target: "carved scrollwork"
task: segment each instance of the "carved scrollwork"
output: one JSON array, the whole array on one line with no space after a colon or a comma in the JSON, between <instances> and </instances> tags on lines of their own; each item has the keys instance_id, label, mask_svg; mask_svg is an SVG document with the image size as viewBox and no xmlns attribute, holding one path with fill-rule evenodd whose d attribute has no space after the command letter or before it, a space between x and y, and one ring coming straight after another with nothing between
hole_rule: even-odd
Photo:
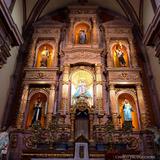
<instances>
[{"instance_id":1,"label":"carved scrollwork","mask_svg":"<svg viewBox=\"0 0 160 160\"><path fill-rule=\"evenodd\" d=\"M49 146L49 147L53 145L54 142L67 141L70 139L70 126L66 125L62 125L58 123L58 117L55 117L51 122L48 127L49 128L42 128L39 122L38 121L32 125L31 130L31 136L25 137L24 136L24 141L26 148L30 148L31 149L35 148L40 144L50 145Z\"/></svg>"},{"instance_id":2,"label":"carved scrollwork","mask_svg":"<svg viewBox=\"0 0 160 160\"><path fill-rule=\"evenodd\" d=\"M16 135L11 135L10 138L10 147L12 148L16 148L17 146L17 142L18 144L17 139L18 141L18 136Z\"/></svg>"},{"instance_id":3,"label":"carved scrollwork","mask_svg":"<svg viewBox=\"0 0 160 160\"><path fill-rule=\"evenodd\" d=\"M100 49L95 49L89 48L89 47L84 49L84 46L83 48L81 47L76 47L78 48L71 49L67 49L63 50L65 56L64 60L65 58L65 62L63 63L67 63L66 62L71 64L79 62L85 62L97 64L97 63L101 63L101 53L104 51Z\"/></svg>"},{"instance_id":4,"label":"carved scrollwork","mask_svg":"<svg viewBox=\"0 0 160 160\"><path fill-rule=\"evenodd\" d=\"M36 146L33 141L33 137L31 136L27 137L24 137L24 141L25 147L29 149L33 148L37 147Z\"/></svg>"},{"instance_id":5,"label":"carved scrollwork","mask_svg":"<svg viewBox=\"0 0 160 160\"><path fill-rule=\"evenodd\" d=\"M46 71L42 71L30 70L32 71L27 71L25 78L25 80L30 81L31 80L35 81L36 80L43 80L41 79L46 80L54 80L55 78L55 72Z\"/></svg>"},{"instance_id":6,"label":"carved scrollwork","mask_svg":"<svg viewBox=\"0 0 160 160\"><path fill-rule=\"evenodd\" d=\"M128 82L141 82L141 79L139 73L135 71L112 71L110 72L109 73L109 80L113 82L123 82L121 81L125 82L123 81Z\"/></svg>"},{"instance_id":7,"label":"carved scrollwork","mask_svg":"<svg viewBox=\"0 0 160 160\"><path fill-rule=\"evenodd\" d=\"M84 98L79 98L76 103L75 105L77 109L78 109L83 112L84 111L87 109L88 109L89 105L88 101Z\"/></svg>"},{"instance_id":8,"label":"carved scrollwork","mask_svg":"<svg viewBox=\"0 0 160 160\"><path fill-rule=\"evenodd\" d=\"M127 145L129 149L134 149L132 150L138 149L139 143L138 139L135 137L128 137L127 139L128 145Z\"/></svg>"}]
</instances>

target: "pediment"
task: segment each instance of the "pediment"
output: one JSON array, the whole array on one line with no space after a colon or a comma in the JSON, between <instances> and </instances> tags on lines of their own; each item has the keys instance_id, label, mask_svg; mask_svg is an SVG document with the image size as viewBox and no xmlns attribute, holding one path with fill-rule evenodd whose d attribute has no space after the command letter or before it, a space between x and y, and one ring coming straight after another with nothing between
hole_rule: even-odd
<instances>
[{"instance_id":1,"label":"pediment","mask_svg":"<svg viewBox=\"0 0 160 160\"><path fill-rule=\"evenodd\" d=\"M62 55L60 56L64 56L64 63L68 63L72 64L84 62L85 63L95 64L100 63L103 56L102 57L103 51L103 49L88 48L82 47L84 48L80 47L75 47L77 48L66 49L62 50Z\"/></svg>"}]
</instances>

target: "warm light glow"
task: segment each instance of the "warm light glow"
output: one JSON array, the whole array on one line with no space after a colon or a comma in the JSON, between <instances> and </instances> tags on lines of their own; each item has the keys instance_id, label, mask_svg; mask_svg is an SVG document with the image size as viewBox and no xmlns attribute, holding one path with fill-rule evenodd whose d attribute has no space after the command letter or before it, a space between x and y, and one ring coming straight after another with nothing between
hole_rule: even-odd
<instances>
[{"instance_id":1,"label":"warm light glow","mask_svg":"<svg viewBox=\"0 0 160 160\"><path fill-rule=\"evenodd\" d=\"M91 97L90 99L89 97L89 102L91 106L93 103L93 78L92 74L87 71L83 70L77 70L77 71L73 73L71 80L72 84L71 82L71 89L72 105L74 102L73 97L76 93L77 92L78 92L80 85L83 87L82 90L84 89Z\"/></svg>"},{"instance_id":2,"label":"warm light glow","mask_svg":"<svg viewBox=\"0 0 160 160\"><path fill-rule=\"evenodd\" d=\"M40 93L35 93L37 94L34 94L31 98L29 102L29 110L27 120L26 126L27 128L31 125L33 117L34 112L34 108L37 100L39 96L42 102L42 114L41 123L43 128L44 126L44 122L45 124L44 120L44 116L47 109L46 107L47 103L46 105L47 99L47 98L44 94Z\"/></svg>"},{"instance_id":3,"label":"warm light glow","mask_svg":"<svg viewBox=\"0 0 160 160\"><path fill-rule=\"evenodd\" d=\"M53 62L54 56L54 50L51 45L47 44L45 44L41 46L40 47L38 51L36 62L36 67L41 67L41 62L43 57L46 56L47 56L47 61L47 67L51 67ZM47 55L46 54L45 50L47 49L49 54Z\"/></svg>"},{"instance_id":4,"label":"warm light glow","mask_svg":"<svg viewBox=\"0 0 160 160\"><path fill-rule=\"evenodd\" d=\"M135 102L132 96L126 93L124 93L120 95L118 99L119 111L121 118L122 116L121 121L121 126L124 121L124 115L123 110L124 100L127 99L132 107L133 110L132 115L132 125L134 126L133 130L136 129L136 130L139 129L138 121L137 110Z\"/></svg>"},{"instance_id":5,"label":"warm light glow","mask_svg":"<svg viewBox=\"0 0 160 160\"><path fill-rule=\"evenodd\" d=\"M76 24L75 31L75 44L79 44L79 36L80 30L81 30L85 31L86 35L86 40L87 38L86 44L89 44L90 42L90 35L91 37L90 29L89 25L85 23L81 23L77 25Z\"/></svg>"},{"instance_id":6,"label":"warm light glow","mask_svg":"<svg viewBox=\"0 0 160 160\"><path fill-rule=\"evenodd\" d=\"M129 67L129 59L127 51L127 49L124 45L123 46L121 42L118 42L117 44L112 47L112 53L114 62L114 66L117 67L122 67L122 66L119 61L119 58L118 58L116 50L119 49L121 51L122 51L124 59L126 63L125 67Z\"/></svg>"}]
</instances>

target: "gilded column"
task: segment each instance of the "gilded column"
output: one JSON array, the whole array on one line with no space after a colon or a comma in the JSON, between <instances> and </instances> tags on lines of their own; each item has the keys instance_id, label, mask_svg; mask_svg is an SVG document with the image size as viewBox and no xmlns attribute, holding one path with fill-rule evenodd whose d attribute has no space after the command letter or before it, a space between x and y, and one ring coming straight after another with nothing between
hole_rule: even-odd
<instances>
[{"instance_id":1,"label":"gilded column","mask_svg":"<svg viewBox=\"0 0 160 160\"><path fill-rule=\"evenodd\" d=\"M118 114L118 110L116 100L115 88L113 84L112 83L109 87L109 91L110 101L110 110L112 117L113 122L115 129L118 129L118 117L117 119Z\"/></svg>"},{"instance_id":2,"label":"gilded column","mask_svg":"<svg viewBox=\"0 0 160 160\"><path fill-rule=\"evenodd\" d=\"M48 128L49 123L50 124L52 120L52 116L55 109L54 107L57 107L53 104L55 104L55 85L51 85L50 90L50 92L48 102L47 116L46 123Z\"/></svg>"},{"instance_id":3,"label":"gilded column","mask_svg":"<svg viewBox=\"0 0 160 160\"><path fill-rule=\"evenodd\" d=\"M109 46L110 39L108 38L106 38L106 44L107 58L107 66L109 67L113 67L113 61L111 55L112 55L111 51L112 52L110 49L110 44Z\"/></svg>"},{"instance_id":4,"label":"gilded column","mask_svg":"<svg viewBox=\"0 0 160 160\"><path fill-rule=\"evenodd\" d=\"M102 98L103 92L102 94L103 90L103 88L102 84L103 86L102 81L102 65L101 64L97 64L96 67L96 104L98 112L99 115L104 114L103 101L103 96Z\"/></svg>"},{"instance_id":5,"label":"gilded column","mask_svg":"<svg viewBox=\"0 0 160 160\"><path fill-rule=\"evenodd\" d=\"M98 47L98 30L96 18L95 16L94 18L92 18L93 23L92 34L92 43L93 47Z\"/></svg>"},{"instance_id":6,"label":"gilded column","mask_svg":"<svg viewBox=\"0 0 160 160\"><path fill-rule=\"evenodd\" d=\"M27 67L33 67L33 65L35 62L34 63L35 53L36 39L32 38L29 49L29 52L27 60Z\"/></svg>"},{"instance_id":7,"label":"gilded column","mask_svg":"<svg viewBox=\"0 0 160 160\"><path fill-rule=\"evenodd\" d=\"M69 107L69 98L68 100L69 94L69 73L70 67L67 63L66 65L64 65L63 75L62 88L62 93L61 108L61 114L65 115L66 113L67 111L68 113Z\"/></svg>"},{"instance_id":8,"label":"gilded column","mask_svg":"<svg viewBox=\"0 0 160 160\"><path fill-rule=\"evenodd\" d=\"M137 61L136 54L134 46L133 39L129 39L130 53L130 59L132 66L133 67L137 67L138 65Z\"/></svg>"},{"instance_id":9,"label":"gilded column","mask_svg":"<svg viewBox=\"0 0 160 160\"><path fill-rule=\"evenodd\" d=\"M70 22L70 26L68 36L68 47L72 47L73 43L73 25L74 21L71 17Z\"/></svg>"},{"instance_id":10,"label":"gilded column","mask_svg":"<svg viewBox=\"0 0 160 160\"><path fill-rule=\"evenodd\" d=\"M17 127L18 129L22 128L23 124L24 117L24 113L26 109L27 99L28 99L29 85L25 85L23 91L21 99L21 102L18 115L17 120Z\"/></svg>"},{"instance_id":11,"label":"gilded column","mask_svg":"<svg viewBox=\"0 0 160 160\"><path fill-rule=\"evenodd\" d=\"M58 47L58 43L56 39L55 46L53 48L53 52L52 50L53 54L53 61L51 66L54 67L54 66L58 66L58 49L59 51Z\"/></svg>"},{"instance_id":12,"label":"gilded column","mask_svg":"<svg viewBox=\"0 0 160 160\"><path fill-rule=\"evenodd\" d=\"M90 138L89 136L90 142L93 142L93 114L91 114L89 115L90 125Z\"/></svg>"},{"instance_id":13,"label":"gilded column","mask_svg":"<svg viewBox=\"0 0 160 160\"><path fill-rule=\"evenodd\" d=\"M71 117L71 141L74 141L74 126L75 116L72 112Z\"/></svg>"},{"instance_id":14,"label":"gilded column","mask_svg":"<svg viewBox=\"0 0 160 160\"><path fill-rule=\"evenodd\" d=\"M144 129L148 126L148 120L147 122L146 112L145 103L143 95L142 86L141 85L137 85L136 87L138 102L140 112L141 122L141 128Z\"/></svg>"}]
</instances>

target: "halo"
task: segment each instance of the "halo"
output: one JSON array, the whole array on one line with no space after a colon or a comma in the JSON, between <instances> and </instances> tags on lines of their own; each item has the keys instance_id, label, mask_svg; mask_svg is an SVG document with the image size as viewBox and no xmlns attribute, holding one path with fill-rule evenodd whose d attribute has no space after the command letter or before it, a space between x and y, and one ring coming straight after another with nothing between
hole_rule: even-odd
<instances>
[{"instance_id":1,"label":"halo","mask_svg":"<svg viewBox=\"0 0 160 160\"><path fill-rule=\"evenodd\" d=\"M73 84L76 86L78 86L80 82L80 81L84 81L85 82L87 87L91 85L92 83L93 85L93 78L92 74L84 70L79 70L77 71L73 74L71 79Z\"/></svg>"}]
</instances>

